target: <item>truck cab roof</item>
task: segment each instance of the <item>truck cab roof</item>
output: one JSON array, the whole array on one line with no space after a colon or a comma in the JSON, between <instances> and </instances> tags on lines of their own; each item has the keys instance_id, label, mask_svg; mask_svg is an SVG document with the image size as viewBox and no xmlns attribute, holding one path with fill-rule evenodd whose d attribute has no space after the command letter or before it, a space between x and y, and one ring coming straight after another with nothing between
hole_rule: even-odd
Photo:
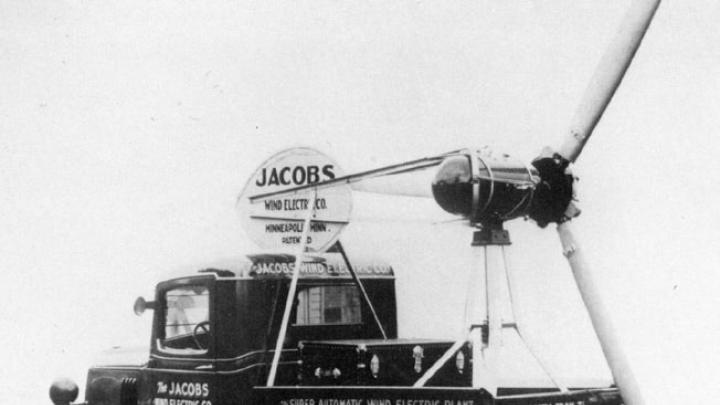
<instances>
[{"instance_id":1,"label":"truck cab roof","mask_svg":"<svg viewBox=\"0 0 720 405\"><path fill-rule=\"evenodd\" d=\"M192 267L185 266L177 271L173 272L169 280L194 276L211 275L218 279L264 279L291 278L295 267L296 255L287 253L259 253L227 258L208 265ZM299 275L300 279L351 279L351 274L341 255L337 253L325 253L306 255L305 260L301 265ZM359 278L394 278L394 271L390 264L376 260L358 260L354 258L352 267Z\"/></svg>"}]
</instances>

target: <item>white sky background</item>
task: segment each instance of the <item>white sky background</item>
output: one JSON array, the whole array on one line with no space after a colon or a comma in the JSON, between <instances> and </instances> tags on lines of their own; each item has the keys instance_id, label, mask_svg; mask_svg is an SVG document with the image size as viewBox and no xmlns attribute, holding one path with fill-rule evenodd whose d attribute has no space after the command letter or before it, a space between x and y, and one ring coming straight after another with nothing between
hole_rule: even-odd
<instances>
[{"instance_id":1,"label":"white sky background","mask_svg":"<svg viewBox=\"0 0 720 405\"><path fill-rule=\"evenodd\" d=\"M66 374L82 384L94 353L114 345L149 341L149 317L135 318L130 308L136 295L150 296L153 286L172 266L203 262L253 251L234 210L235 199L251 172L271 154L291 146L313 146L333 156L348 173L468 146L489 146L529 161L546 145L558 145L590 74L629 2L551 1L465 1L451 5L420 2L175 2L103 2L7 1L0 3L0 255L2 287L0 347L2 402L50 403L46 392L52 378ZM720 125L720 5L711 0L662 4L635 61L578 164L583 212L578 227L623 343L649 404L670 403L690 396L700 399L718 394L720 354L720 265L717 179ZM470 232L459 225L430 226L415 220L446 218L433 204L361 197L355 207L359 218L405 218L392 224L355 221L344 236L350 254L379 251L392 259L401 280L401 330L422 334L451 321L460 285L471 265ZM521 220L508 224L514 239L510 257L518 276L529 328L549 357L573 371L602 361L552 227L542 230Z\"/></svg>"}]
</instances>

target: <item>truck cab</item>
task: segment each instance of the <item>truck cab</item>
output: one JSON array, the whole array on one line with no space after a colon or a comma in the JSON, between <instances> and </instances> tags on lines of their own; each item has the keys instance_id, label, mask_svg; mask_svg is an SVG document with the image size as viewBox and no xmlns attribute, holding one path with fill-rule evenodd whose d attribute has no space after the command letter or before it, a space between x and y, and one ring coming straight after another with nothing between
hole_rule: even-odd
<instances>
[{"instance_id":1,"label":"truck cab","mask_svg":"<svg viewBox=\"0 0 720 405\"><path fill-rule=\"evenodd\" d=\"M153 318L149 357L143 364L118 364L110 363L92 366L88 374L85 395L86 403L94 405L126 405L139 403L157 405L205 405L239 403L249 403L252 387L265 384L279 331L295 261L295 256L284 254L256 254L179 276L159 283L153 301L136 303L136 312L142 312L143 308L153 308ZM275 385L295 385L299 383L298 344L303 341L382 338L382 334L340 254L327 253L312 257L301 265L296 293L275 381ZM368 261L353 263L353 269L361 281L388 338L395 338L397 333L394 277L392 267L384 263Z\"/></svg>"}]
</instances>

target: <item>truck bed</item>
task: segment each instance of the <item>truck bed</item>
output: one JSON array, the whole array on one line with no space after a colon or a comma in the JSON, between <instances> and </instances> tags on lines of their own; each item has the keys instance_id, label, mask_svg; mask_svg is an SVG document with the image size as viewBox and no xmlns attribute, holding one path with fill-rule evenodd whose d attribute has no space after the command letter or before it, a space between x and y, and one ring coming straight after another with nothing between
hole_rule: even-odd
<instances>
[{"instance_id":1,"label":"truck bed","mask_svg":"<svg viewBox=\"0 0 720 405\"><path fill-rule=\"evenodd\" d=\"M425 387L421 388L409 387L337 386L331 387L292 386L294 387L254 387L253 392L253 403L265 405L497 405L586 405L593 404L621 405L623 401L617 388L606 388L575 390L564 393L557 392L516 395L494 397L483 389L460 387Z\"/></svg>"}]
</instances>

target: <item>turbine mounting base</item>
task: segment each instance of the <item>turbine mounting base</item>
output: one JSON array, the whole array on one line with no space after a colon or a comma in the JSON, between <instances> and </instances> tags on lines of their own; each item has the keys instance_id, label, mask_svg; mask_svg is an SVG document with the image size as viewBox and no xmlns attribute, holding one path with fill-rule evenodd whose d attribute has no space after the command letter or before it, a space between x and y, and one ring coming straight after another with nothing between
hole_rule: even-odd
<instances>
[{"instance_id":1,"label":"turbine mounting base","mask_svg":"<svg viewBox=\"0 0 720 405\"><path fill-rule=\"evenodd\" d=\"M484 246L493 245L502 246L511 244L509 232L503 228L502 223L489 226L484 225L481 229L473 233L473 237L472 246Z\"/></svg>"}]
</instances>

